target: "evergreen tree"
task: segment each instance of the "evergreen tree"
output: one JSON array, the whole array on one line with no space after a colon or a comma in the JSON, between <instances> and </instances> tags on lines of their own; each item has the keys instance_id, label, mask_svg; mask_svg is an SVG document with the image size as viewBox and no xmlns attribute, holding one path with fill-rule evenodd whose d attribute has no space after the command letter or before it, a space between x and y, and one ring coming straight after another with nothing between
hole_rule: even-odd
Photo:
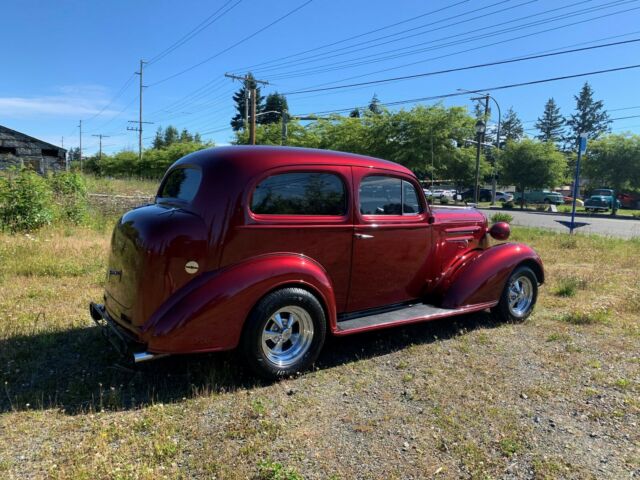
<instances>
[{"instance_id":1,"label":"evergreen tree","mask_svg":"<svg viewBox=\"0 0 640 480\"><path fill-rule=\"evenodd\" d=\"M163 131L161 127L158 127L152 144L152 148L155 149L159 149L164 147L165 145L164 144Z\"/></svg>"},{"instance_id":2,"label":"evergreen tree","mask_svg":"<svg viewBox=\"0 0 640 480\"><path fill-rule=\"evenodd\" d=\"M164 141L164 147L167 147L179 141L179 137L178 130L174 127L170 125L165 129L164 134L164 138L163 143Z\"/></svg>"},{"instance_id":3,"label":"evergreen tree","mask_svg":"<svg viewBox=\"0 0 640 480\"><path fill-rule=\"evenodd\" d=\"M349 116L352 118L360 118L361 114L359 109L357 108L356 108L350 112Z\"/></svg>"},{"instance_id":4,"label":"evergreen tree","mask_svg":"<svg viewBox=\"0 0 640 480\"><path fill-rule=\"evenodd\" d=\"M545 105L543 115L537 119L535 126L541 133L536 138L545 142L558 142L562 140L564 135L564 129L566 121L564 117L560 114L560 109L555 102L553 98L549 98Z\"/></svg>"},{"instance_id":5,"label":"evergreen tree","mask_svg":"<svg viewBox=\"0 0 640 480\"><path fill-rule=\"evenodd\" d=\"M506 114L502 117L500 137L501 136L500 142L505 143L509 141L518 141L522 139L524 135L524 129L521 121L511 106Z\"/></svg>"},{"instance_id":6,"label":"evergreen tree","mask_svg":"<svg viewBox=\"0 0 640 480\"><path fill-rule=\"evenodd\" d=\"M263 110L265 112L282 112L288 110L288 104L285 96L275 92L268 95ZM257 123L263 124L280 123L283 114L274 113L265 113L257 118Z\"/></svg>"},{"instance_id":7,"label":"evergreen tree","mask_svg":"<svg viewBox=\"0 0 640 480\"><path fill-rule=\"evenodd\" d=\"M191 142L193 141L193 137L188 131L186 128L183 128L183 129L181 132L179 141L182 142Z\"/></svg>"},{"instance_id":8,"label":"evergreen tree","mask_svg":"<svg viewBox=\"0 0 640 480\"><path fill-rule=\"evenodd\" d=\"M368 108L370 112L377 115L382 113L382 109L380 105L380 102L375 92L369 104Z\"/></svg>"},{"instance_id":9,"label":"evergreen tree","mask_svg":"<svg viewBox=\"0 0 640 480\"><path fill-rule=\"evenodd\" d=\"M197 133L194 134L193 141L195 143L201 144L202 143L202 139L200 133L195 132Z\"/></svg>"},{"instance_id":10,"label":"evergreen tree","mask_svg":"<svg viewBox=\"0 0 640 480\"><path fill-rule=\"evenodd\" d=\"M569 137L565 140L572 146L577 146L577 140L580 134L587 134L589 139L596 139L601 135L609 131L609 125L611 121L608 114L604 108L603 100L595 101L593 97L593 91L588 82L585 82L579 94L574 97L576 101L576 112L570 116L566 123L569 129Z\"/></svg>"},{"instance_id":11,"label":"evergreen tree","mask_svg":"<svg viewBox=\"0 0 640 480\"><path fill-rule=\"evenodd\" d=\"M245 110L245 105L248 105L249 112L251 108L250 89L256 88L256 113L264 112L264 104L263 106L264 97L260 95L260 89L255 81L254 76L250 73L247 74L248 80L232 97L236 105L237 114L231 119L231 125L234 132L244 128Z\"/></svg>"}]
</instances>

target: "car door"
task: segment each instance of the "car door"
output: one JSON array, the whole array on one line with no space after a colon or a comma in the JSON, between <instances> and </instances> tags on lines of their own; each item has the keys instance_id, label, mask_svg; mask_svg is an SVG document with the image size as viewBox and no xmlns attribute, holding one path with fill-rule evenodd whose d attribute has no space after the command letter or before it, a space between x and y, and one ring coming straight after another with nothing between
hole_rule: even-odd
<instances>
[{"instance_id":1,"label":"car door","mask_svg":"<svg viewBox=\"0 0 640 480\"><path fill-rule=\"evenodd\" d=\"M432 246L432 229L430 224L428 207L416 180L408 175L369 168L353 167L354 229L350 286L346 311L351 312L401 303L419 298L424 291L425 282L428 278Z\"/></svg>"}]
</instances>

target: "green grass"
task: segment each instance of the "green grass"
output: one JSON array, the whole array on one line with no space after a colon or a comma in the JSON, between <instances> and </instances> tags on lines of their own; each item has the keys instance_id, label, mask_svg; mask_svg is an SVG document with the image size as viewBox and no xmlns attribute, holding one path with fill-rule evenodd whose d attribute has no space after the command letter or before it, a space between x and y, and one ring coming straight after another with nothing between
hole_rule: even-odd
<instances>
[{"instance_id":1,"label":"green grass","mask_svg":"<svg viewBox=\"0 0 640 480\"><path fill-rule=\"evenodd\" d=\"M85 176L89 193L109 194L113 195L136 196L152 196L156 194L160 181L156 180L133 178L128 179L96 177L92 175L86 174Z\"/></svg>"},{"instance_id":2,"label":"green grass","mask_svg":"<svg viewBox=\"0 0 640 480\"><path fill-rule=\"evenodd\" d=\"M304 478L501 478L516 458L523 471L533 471L540 478L589 478L594 468L591 459L607 456L612 479L640 466L628 453L635 430L630 424L640 415L640 387L637 383L640 297L640 240L623 240L514 227L511 238L534 246L545 264L547 282L540 290L539 303L533 316L522 324L497 324L487 313L328 341L316 370L283 382L267 383L246 374L232 354L174 357L129 370L116 367L119 359L88 318L87 302L101 299L112 220L103 218L104 224L85 227L66 225L48 227L31 236L0 234L0 471L3 478L233 478L293 479ZM552 428L537 428L532 415L563 420L579 440L570 451L560 447ZM620 449L614 452L589 438L595 424L575 416L576 404L587 418L614 418L597 424L606 437L614 438ZM588 404L587 388L601 396Z\"/></svg>"}]
</instances>

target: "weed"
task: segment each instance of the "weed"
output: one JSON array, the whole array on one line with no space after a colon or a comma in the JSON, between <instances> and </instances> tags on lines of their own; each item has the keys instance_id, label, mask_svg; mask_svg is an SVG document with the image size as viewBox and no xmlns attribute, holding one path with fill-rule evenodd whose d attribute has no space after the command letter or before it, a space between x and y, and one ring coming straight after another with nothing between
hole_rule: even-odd
<instances>
[{"instance_id":1,"label":"weed","mask_svg":"<svg viewBox=\"0 0 640 480\"><path fill-rule=\"evenodd\" d=\"M573 277L566 277L559 279L557 287L554 290L554 295L562 297L574 297L578 289L582 289L586 288L586 282L585 280Z\"/></svg>"},{"instance_id":2,"label":"weed","mask_svg":"<svg viewBox=\"0 0 640 480\"><path fill-rule=\"evenodd\" d=\"M574 236L570 235L572 236L559 236L558 239L558 243L560 247L560 248L567 249L574 249L578 248L578 239Z\"/></svg>"},{"instance_id":3,"label":"weed","mask_svg":"<svg viewBox=\"0 0 640 480\"><path fill-rule=\"evenodd\" d=\"M258 465L258 480L303 480L303 477L294 469L290 467L284 467L281 463L265 460Z\"/></svg>"},{"instance_id":4,"label":"weed","mask_svg":"<svg viewBox=\"0 0 640 480\"><path fill-rule=\"evenodd\" d=\"M628 379L622 378L618 379L615 382L616 387L617 387L624 390L624 389L628 389L630 387L631 383Z\"/></svg>"},{"instance_id":5,"label":"weed","mask_svg":"<svg viewBox=\"0 0 640 480\"><path fill-rule=\"evenodd\" d=\"M491 216L491 222L494 223L502 222L511 223L513 220L513 216L507 213L499 212L500 213L496 213Z\"/></svg>"},{"instance_id":6,"label":"weed","mask_svg":"<svg viewBox=\"0 0 640 480\"><path fill-rule=\"evenodd\" d=\"M561 341L567 342L571 340L571 336L565 333L561 333L555 332L547 336L546 342L550 342Z\"/></svg>"},{"instance_id":7,"label":"weed","mask_svg":"<svg viewBox=\"0 0 640 480\"><path fill-rule=\"evenodd\" d=\"M509 457L519 452L522 448L518 441L514 439L510 438L505 438L499 441L499 446L501 451L503 455Z\"/></svg>"},{"instance_id":8,"label":"weed","mask_svg":"<svg viewBox=\"0 0 640 480\"><path fill-rule=\"evenodd\" d=\"M575 325L586 325L607 323L609 319L609 309L602 307L597 307L595 308L580 310L575 310L571 312L563 314L560 318L561 321Z\"/></svg>"}]
</instances>

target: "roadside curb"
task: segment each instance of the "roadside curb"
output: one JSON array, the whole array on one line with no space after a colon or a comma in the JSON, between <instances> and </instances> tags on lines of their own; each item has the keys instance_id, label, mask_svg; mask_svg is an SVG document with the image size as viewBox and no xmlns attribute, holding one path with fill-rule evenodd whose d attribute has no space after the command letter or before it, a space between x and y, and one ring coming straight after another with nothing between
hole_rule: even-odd
<instances>
[{"instance_id":1,"label":"roadside curb","mask_svg":"<svg viewBox=\"0 0 640 480\"><path fill-rule=\"evenodd\" d=\"M484 210L488 211L509 213L510 212L516 212L520 213L541 215L560 216L571 217L571 213L559 212L545 212L526 210L520 210L519 208L509 209L485 207L477 207L478 210ZM575 217L588 218L610 219L619 220L638 221L640 219L630 216L623 216L599 215L580 213L576 212Z\"/></svg>"}]
</instances>

